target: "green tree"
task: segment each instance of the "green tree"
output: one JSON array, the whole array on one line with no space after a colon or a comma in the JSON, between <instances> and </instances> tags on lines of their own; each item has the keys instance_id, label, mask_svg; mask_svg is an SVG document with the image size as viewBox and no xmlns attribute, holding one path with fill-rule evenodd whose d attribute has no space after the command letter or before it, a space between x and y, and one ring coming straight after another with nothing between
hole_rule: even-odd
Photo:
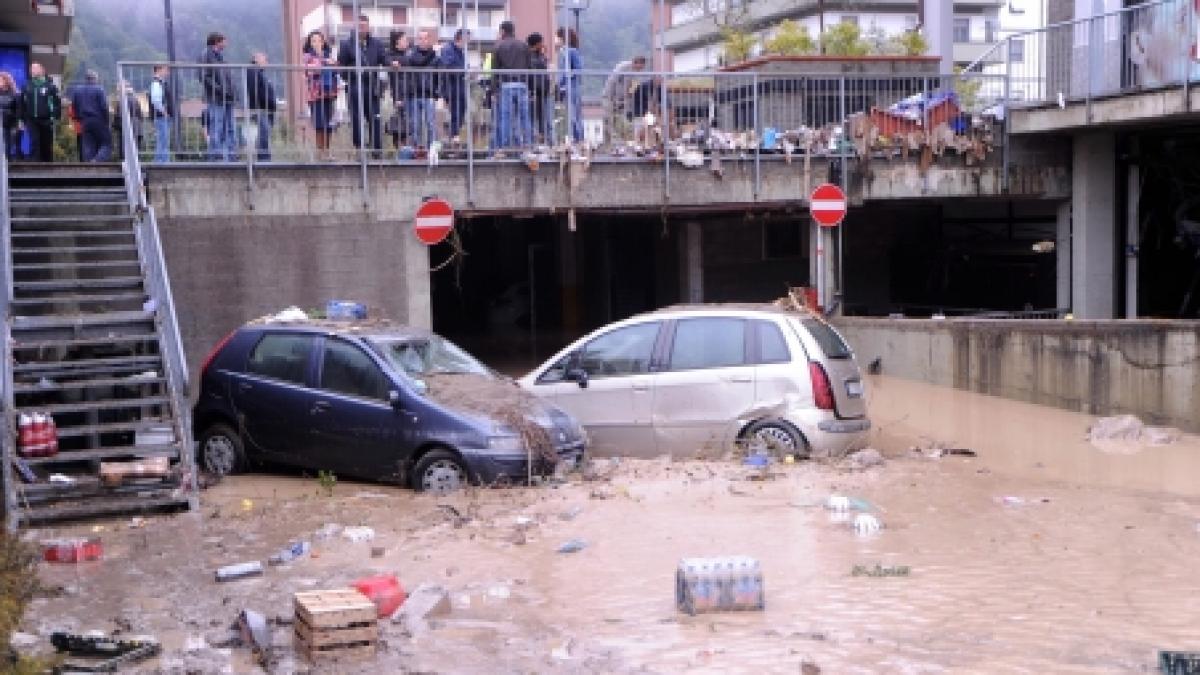
<instances>
[{"instance_id":1,"label":"green tree","mask_svg":"<svg viewBox=\"0 0 1200 675\"><path fill-rule=\"evenodd\" d=\"M848 22L840 22L827 28L821 38L821 43L824 54L832 56L853 57L869 55L870 49L868 42L864 39L858 25Z\"/></svg>"},{"instance_id":2,"label":"green tree","mask_svg":"<svg viewBox=\"0 0 1200 675\"><path fill-rule=\"evenodd\" d=\"M922 34L917 30L913 29L902 32L892 37L891 42L895 51L900 55L909 56L920 56L928 53L928 44Z\"/></svg>"},{"instance_id":3,"label":"green tree","mask_svg":"<svg viewBox=\"0 0 1200 675\"><path fill-rule=\"evenodd\" d=\"M726 27L722 32L722 42L726 64L733 64L747 60L756 42L754 35L737 29Z\"/></svg>"},{"instance_id":4,"label":"green tree","mask_svg":"<svg viewBox=\"0 0 1200 675\"><path fill-rule=\"evenodd\" d=\"M962 66L956 66L955 69L954 89L961 109L965 111L974 111L979 99L979 94L982 84L982 79L965 75Z\"/></svg>"},{"instance_id":5,"label":"green tree","mask_svg":"<svg viewBox=\"0 0 1200 675\"><path fill-rule=\"evenodd\" d=\"M801 56L815 54L818 48L816 41L809 33L808 27L789 19L781 22L777 27L774 35L764 44L764 53L786 56Z\"/></svg>"}]
</instances>

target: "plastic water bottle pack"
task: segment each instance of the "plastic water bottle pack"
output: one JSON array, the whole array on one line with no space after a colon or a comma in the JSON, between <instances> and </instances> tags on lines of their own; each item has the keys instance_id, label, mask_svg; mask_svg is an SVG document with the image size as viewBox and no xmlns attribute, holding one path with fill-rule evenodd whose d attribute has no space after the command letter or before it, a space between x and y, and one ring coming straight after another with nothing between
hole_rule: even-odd
<instances>
[{"instance_id":1,"label":"plastic water bottle pack","mask_svg":"<svg viewBox=\"0 0 1200 675\"><path fill-rule=\"evenodd\" d=\"M679 563L676 587L676 605L679 610L691 615L708 612L731 611L762 611L765 606L765 600L761 565L757 559L745 555L714 558L685 558Z\"/></svg>"}]
</instances>

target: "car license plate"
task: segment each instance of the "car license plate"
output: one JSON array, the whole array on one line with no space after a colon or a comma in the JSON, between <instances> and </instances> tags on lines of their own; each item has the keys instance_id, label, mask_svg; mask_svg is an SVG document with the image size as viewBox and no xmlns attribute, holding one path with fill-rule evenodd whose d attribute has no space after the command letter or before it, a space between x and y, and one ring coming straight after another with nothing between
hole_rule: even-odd
<instances>
[{"instance_id":1,"label":"car license plate","mask_svg":"<svg viewBox=\"0 0 1200 675\"><path fill-rule=\"evenodd\" d=\"M863 396L863 386L861 381L857 380L846 381L846 388L847 394L851 397L858 398Z\"/></svg>"}]
</instances>

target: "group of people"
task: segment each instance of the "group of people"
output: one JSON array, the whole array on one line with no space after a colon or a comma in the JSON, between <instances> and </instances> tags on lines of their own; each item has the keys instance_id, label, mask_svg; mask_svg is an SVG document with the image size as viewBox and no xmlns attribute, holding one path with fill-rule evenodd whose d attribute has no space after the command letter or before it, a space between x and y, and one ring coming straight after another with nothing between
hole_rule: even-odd
<instances>
[{"instance_id":1,"label":"group of people","mask_svg":"<svg viewBox=\"0 0 1200 675\"><path fill-rule=\"evenodd\" d=\"M252 53L251 66L244 68L245 108L248 114L247 125L256 137L252 140L238 132L235 108L243 89L241 83L235 83L235 69L227 66L224 55L228 42L223 34L215 32L208 35L198 75L203 92L205 107L201 114L201 124L205 134L209 158L218 161L233 161L241 145L253 145L256 158L260 161L269 161L271 157L270 143L277 111L278 100L274 83L266 74L264 67L268 65L267 55L261 51ZM170 123L166 125L169 134ZM156 80L159 72L156 68Z\"/></svg>"},{"instance_id":2,"label":"group of people","mask_svg":"<svg viewBox=\"0 0 1200 675\"><path fill-rule=\"evenodd\" d=\"M355 31L335 49L319 29L308 34L303 45L303 62L306 69L306 90L318 153L328 157L334 125L335 102L344 83L354 146L382 153L384 135L391 135L394 148L428 149L443 136L435 113L441 100L448 112L448 136L456 141L461 135L471 97L467 77L467 44L472 37L467 29L458 29L452 41L437 47L431 30L419 30L413 42L404 31L391 32L387 46L371 34L369 18L361 15ZM492 109L494 129L490 144L496 149L554 142L555 101L567 103L569 137L576 142L583 141L581 70L583 66L576 32L560 28L554 39L560 55L557 83L552 80L545 37L535 32L523 40L517 38L515 24L506 20L500 27L500 41L483 62L485 102ZM382 113L382 98L390 91L394 111L385 122ZM368 69L356 76L354 68Z\"/></svg>"},{"instance_id":3,"label":"group of people","mask_svg":"<svg viewBox=\"0 0 1200 675\"><path fill-rule=\"evenodd\" d=\"M55 128L62 117L62 102L57 85L47 76L43 66L35 61L30 68L30 76L22 89L18 87L13 76L7 72L0 72L0 125L6 150L12 156L16 156L22 146L21 138L23 132L29 136L29 156L36 161L49 162L53 161L54 135Z\"/></svg>"}]
</instances>

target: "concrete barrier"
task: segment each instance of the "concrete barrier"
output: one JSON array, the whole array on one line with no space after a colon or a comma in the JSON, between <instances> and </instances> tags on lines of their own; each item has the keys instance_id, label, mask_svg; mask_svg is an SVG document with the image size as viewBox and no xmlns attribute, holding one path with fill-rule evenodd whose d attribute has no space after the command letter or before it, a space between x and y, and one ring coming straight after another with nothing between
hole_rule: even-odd
<instances>
[{"instance_id":1,"label":"concrete barrier","mask_svg":"<svg viewBox=\"0 0 1200 675\"><path fill-rule=\"evenodd\" d=\"M1132 413L1148 423L1171 425L1193 432L1200 431L1200 322L1141 320L1137 321L943 320L843 318L836 321L864 368L877 358L884 374L1097 415Z\"/></svg>"}]
</instances>

